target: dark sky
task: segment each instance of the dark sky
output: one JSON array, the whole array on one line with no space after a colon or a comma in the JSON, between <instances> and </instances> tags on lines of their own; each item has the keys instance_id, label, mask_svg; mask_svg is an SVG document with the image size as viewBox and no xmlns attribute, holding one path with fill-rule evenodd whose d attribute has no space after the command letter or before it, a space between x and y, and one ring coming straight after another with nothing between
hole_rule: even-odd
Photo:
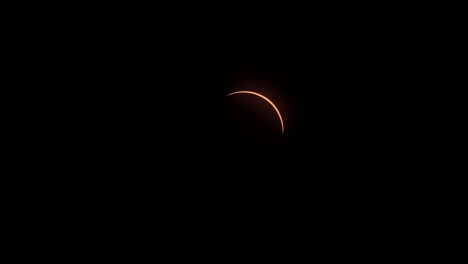
<instances>
[{"instance_id":1,"label":"dark sky","mask_svg":"<svg viewBox=\"0 0 468 264\"><path fill-rule=\"evenodd\" d=\"M390 143L382 126L387 117L381 108L387 105L394 87L408 71L413 60L405 56L411 48L404 45L404 37L397 35L385 19L357 18L352 15L329 17L324 15L315 18L309 23L278 27L279 23L244 24L238 23L219 24L209 27L190 25L178 31L160 26L153 30L152 24L133 22L134 27L112 31L98 47L98 51L89 63L101 82L95 101L100 109L93 119L97 125L104 128L99 138L106 152L111 152L110 167L132 176L132 192L153 195L150 186L167 186L177 194L175 199L184 204L200 203L207 208L220 207L255 210L292 210L304 207L324 208L328 206L351 210L356 205L369 207L388 202L384 197L393 184L383 184L389 180L386 169L374 170L375 165L385 161L380 155ZM284 117L285 134L281 135L279 122L273 109L265 102L250 95L225 96L239 87L246 87L250 90L261 91L277 104Z\"/></svg>"}]
</instances>

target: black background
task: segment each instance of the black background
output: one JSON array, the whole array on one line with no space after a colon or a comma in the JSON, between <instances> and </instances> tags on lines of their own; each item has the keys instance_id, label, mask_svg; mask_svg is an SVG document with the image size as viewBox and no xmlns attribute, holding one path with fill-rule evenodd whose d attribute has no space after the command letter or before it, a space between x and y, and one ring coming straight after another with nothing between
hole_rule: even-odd
<instances>
[{"instance_id":1,"label":"black background","mask_svg":"<svg viewBox=\"0 0 468 264\"><path fill-rule=\"evenodd\" d=\"M164 207L188 215L204 212L224 212L228 215L271 214L286 216L312 213L322 224L343 218L360 219L368 215L387 215L392 210L412 210L411 202L407 202L418 179L405 177L398 169L409 149L399 149L404 138L405 126L397 123L396 118L402 111L405 98L405 89L418 80L421 73L416 64L423 49L414 40L414 26L382 13L341 11L336 14L332 8L325 12L299 16L301 21L285 23L283 18L255 21L231 21L208 20L202 23L187 19L179 23L162 20L149 14L115 15L91 26L91 30L73 39L78 68L75 84L85 103L81 104L77 114L83 119L75 128L81 158L94 165L86 170L87 184L97 201L96 211L103 209L141 216L150 215ZM263 123L262 118L274 114L268 104L247 95L225 96L244 83L265 85L262 91L271 95L284 115L285 133L281 135L279 124ZM258 115L245 105L263 104L265 108Z\"/></svg>"}]
</instances>

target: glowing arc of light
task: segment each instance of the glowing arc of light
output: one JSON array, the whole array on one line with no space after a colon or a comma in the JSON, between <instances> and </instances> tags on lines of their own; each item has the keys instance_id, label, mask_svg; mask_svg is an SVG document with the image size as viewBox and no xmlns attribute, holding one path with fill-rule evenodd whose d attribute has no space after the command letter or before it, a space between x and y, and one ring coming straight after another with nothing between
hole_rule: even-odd
<instances>
[{"instance_id":1,"label":"glowing arc of light","mask_svg":"<svg viewBox=\"0 0 468 264\"><path fill-rule=\"evenodd\" d=\"M284 126L282 117L279 110L278 109L273 102L266 97L258 93L250 91L235 91L237 92L233 92L227 95L228 96L236 94L242 94L242 93L255 95L260 97L268 102L275 110L279 117L281 124L282 131L282 135L284 135Z\"/></svg>"}]
</instances>

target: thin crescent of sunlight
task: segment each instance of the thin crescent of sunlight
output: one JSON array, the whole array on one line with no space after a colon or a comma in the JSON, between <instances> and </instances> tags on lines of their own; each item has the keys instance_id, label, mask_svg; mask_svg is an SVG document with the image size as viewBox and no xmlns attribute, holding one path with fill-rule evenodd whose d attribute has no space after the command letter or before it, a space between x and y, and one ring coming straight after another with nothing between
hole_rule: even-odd
<instances>
[{"instance_id":1,"label":"thin crescent of sunlight","mask_svg":"<svg viewBox=\"0 0 468 264\"><path fill-rule=\"evenodd\" d=\"M268 102L274 108L278 115L281 123L282 132L282 136L284 133L284 126L282 117L279 110L278 109L273 102L266 97L258 93L250 91L235 91L237 92L233 92L227 95L228 96L236 94L242 94L242 93L255 95L260 97Z\"/></svg>"}]
</instances>

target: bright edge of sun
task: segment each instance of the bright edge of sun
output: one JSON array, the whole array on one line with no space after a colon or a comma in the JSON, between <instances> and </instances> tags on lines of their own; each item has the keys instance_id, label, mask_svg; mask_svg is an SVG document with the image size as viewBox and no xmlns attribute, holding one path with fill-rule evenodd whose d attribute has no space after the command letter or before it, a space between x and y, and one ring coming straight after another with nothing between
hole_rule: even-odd
<instances>
[{"instance_id":1,"label":"bright edge of sun","mask_svg":"<svg viewBox=\"0 0 468 264\"><path fill-rule=\"evenodd\" d=\"M279 117L281 124L282 131L282 135L284 135L284 126L282 117L280 113L280 112L273 102L263 95L260 94L255 92L249 91L235 91L237 92L233 92L227 95L228 96L236 94L250 94L258 96L263 99L267 101L275 110Z\"/></svg>"}]
</instances>

